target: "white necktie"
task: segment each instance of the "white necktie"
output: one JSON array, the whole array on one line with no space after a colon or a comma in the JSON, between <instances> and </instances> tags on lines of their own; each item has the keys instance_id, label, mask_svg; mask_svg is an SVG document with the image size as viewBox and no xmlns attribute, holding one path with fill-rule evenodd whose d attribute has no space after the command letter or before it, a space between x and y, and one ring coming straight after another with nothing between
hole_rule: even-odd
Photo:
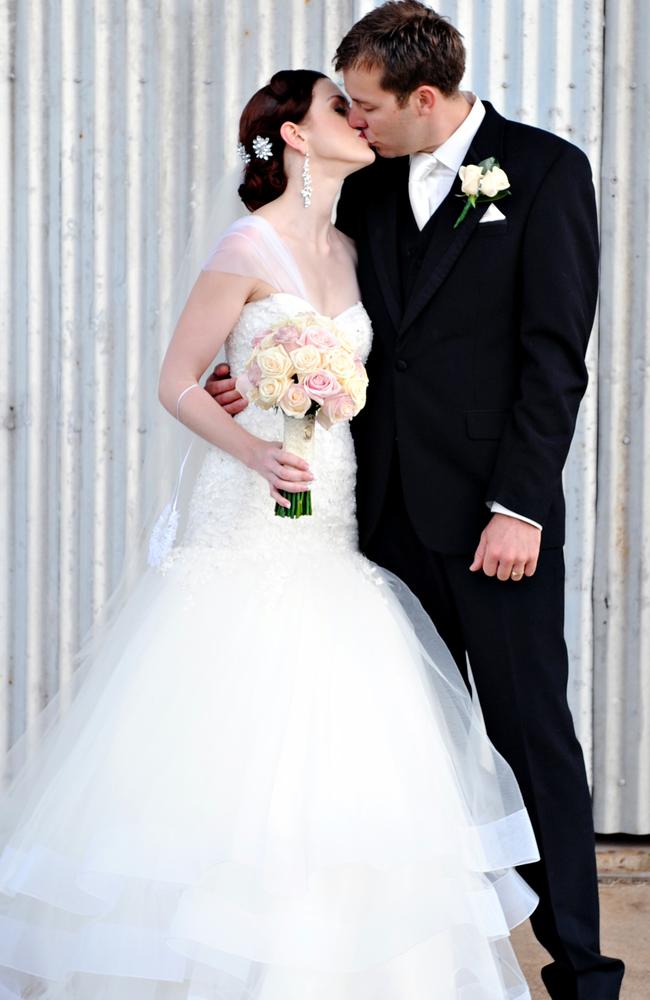
<instances>
[{"instance_id":1,"label":"white necktie","mask_svg":"<svg viewBox=\"0 0 650 1000\"><path fill-rule=\"evenodd\" d=\"M418 228L422 230L431 216L430 192L431 189L430 180L439 163L434 154L418 153L413 156L410 165L408 188L411 206Z\"/></svg>"}]
</instances>

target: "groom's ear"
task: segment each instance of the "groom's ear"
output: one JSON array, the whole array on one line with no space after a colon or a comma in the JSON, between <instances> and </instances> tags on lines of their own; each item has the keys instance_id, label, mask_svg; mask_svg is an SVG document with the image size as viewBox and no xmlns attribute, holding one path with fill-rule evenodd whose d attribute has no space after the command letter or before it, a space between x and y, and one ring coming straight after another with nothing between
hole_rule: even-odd
<instances>
[{"instance_id":1,"label":"groom's ear","mask_svg":"<svg viewBox=\"0 0 650 1000\"><path fill-rule=\"evenodd\" d=\"M286 145L302 153L306 153L306 138L299 126L291 122L285 122L281 125L280 134Z\"/></svg>"},{"instance_id":2,"label":"groom's ear","mask_svg":"<svg viewBox=\"0 0 650 1000\"><path fill-rule=\"evenodd\" d=\"M435 87L428 85L420 85L410 96L410 101L416 113L424 116L428 116L434 111L439 98L439 91Z\"/></svg>"}]
</instances>

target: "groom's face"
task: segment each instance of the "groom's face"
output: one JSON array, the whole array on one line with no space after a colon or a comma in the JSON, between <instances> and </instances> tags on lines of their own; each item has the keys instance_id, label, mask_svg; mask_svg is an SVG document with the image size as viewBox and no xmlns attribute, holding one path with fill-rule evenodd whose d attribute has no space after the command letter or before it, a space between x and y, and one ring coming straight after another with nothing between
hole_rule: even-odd
<instances>
[{"instance_id":1,"label":"groom's face","mask_svg":"<svg viewBox=\"0 0 650 1000\"><path fill-rule=\"evenodd\" d=\"M380 85L381 72L378 68L368 69L348 69L343 70L345 89L351 101L351 109L348 116L348 122L354 129L361 129L371 146L383 157L398 157L419 151L425 145L422 119L415 111L415 103L412 97L403 106L398 103L396 95L383 89Z\"/></svg>"}]
</instances>

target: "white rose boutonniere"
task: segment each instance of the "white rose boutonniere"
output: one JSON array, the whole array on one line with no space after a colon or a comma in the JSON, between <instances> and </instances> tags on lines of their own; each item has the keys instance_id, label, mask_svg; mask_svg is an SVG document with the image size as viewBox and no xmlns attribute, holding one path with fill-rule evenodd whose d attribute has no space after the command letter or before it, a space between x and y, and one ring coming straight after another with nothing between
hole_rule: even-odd
<instances>
[{"instance_id":1,"label":"white rose boutonniere","mask_svg":"<svg viewBox=\"0 0 650 1000\"><path fill-rule=\"evenodd\" d=\"M462 197L466 196L466 201L462 211L454 224L454 229L460 225L468 214L470 208L475 208L477 204L497 201L511 194L510 183L507 175L493 156L481 161L478 165L470 164L460 167L459 173L462 183Z\"/></svg>"}]
</instances>

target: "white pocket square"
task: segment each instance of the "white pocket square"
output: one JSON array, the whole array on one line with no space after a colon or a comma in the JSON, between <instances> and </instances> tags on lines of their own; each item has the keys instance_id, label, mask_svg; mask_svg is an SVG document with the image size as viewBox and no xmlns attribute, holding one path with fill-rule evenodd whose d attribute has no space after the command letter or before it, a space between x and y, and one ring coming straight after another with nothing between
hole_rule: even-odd
<instances>
[{"instance_id":1,"label":"white pocket square","mask_svg":"<svg viewBox=\"0 0 650 1000\"><path fill-rule=\"evenodd\" d=\"M505 220L505 216L494 203L491 203L479 221L479 223L490 222L494 221Z\"/></svg>"}]
</instances>

